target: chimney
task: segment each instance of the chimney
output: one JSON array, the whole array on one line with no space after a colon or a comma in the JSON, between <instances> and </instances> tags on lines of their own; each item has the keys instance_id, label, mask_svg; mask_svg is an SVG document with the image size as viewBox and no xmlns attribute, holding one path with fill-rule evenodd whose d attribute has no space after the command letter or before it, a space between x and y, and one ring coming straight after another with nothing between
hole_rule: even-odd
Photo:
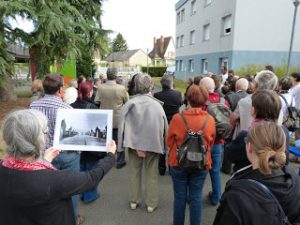
<instances>
[{"instance_id":1,"label":"chimney","mask_svg":"<svg viewBox=\"0 0 300 225\"><path fill-rule=\"evenodd\" d=\"M160 38L159 49L160 47L160 54L163 58L164 43L164 38L162 35Z\"/></svg>"},{"instance_id":2,"label":"chimney","mask_svg":"<svg viewBox=\"0 0 300 225\"><path fill-rule=\"evenodd\" d=\"M154 37L153 40L153 49L155 49L156 43L156 37Z\"/></svg>"}]
</instances>

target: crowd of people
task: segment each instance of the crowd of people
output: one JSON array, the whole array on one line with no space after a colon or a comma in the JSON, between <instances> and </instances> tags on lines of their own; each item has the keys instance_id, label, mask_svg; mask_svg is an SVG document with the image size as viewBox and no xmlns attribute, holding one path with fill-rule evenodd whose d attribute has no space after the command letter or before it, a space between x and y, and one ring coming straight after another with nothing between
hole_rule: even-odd
<instances>
[{"instance_id":1,"label":"crowd of people","mask_svg":"<svg viewBox=\"0 0 300 225\"><path fill-rule=\"evenodd\" d=\"M153 81L148 74L139 73L132 76L126 87L118 82L117 70L111 67L107 71L107 80L86 78L82 75L76 80L71 80L66 89L62 74L47 74L43 80L35 80L32 84L32 94L30 109L20 110L10 113L4 121L3 130L3 137L7 147L7 155L0 165L0 179L7 181L0 186L0 224L43 224L72 225L84 223L84 216L77 212L77 206L79 199L86 203L94 202L100 195L98 184L103 177L114 165L119 170L129 164L129 206L133 211L145 203L148 214L159 208L159 175L163 176L168 170L172 180L174 197L173 206L173 225L183 225L185 221L185 208L189 207L190 225L200 225L204 183L209 173L211 181L211 191L205 194L212 206L218 206L214 224L234 225L239 224L280 224L281 218L294 224L300 223L300 181L298 175L288 166L289 160L296 161L289 154L288 148L291 135L300 140L300 128L292 133L285 125L286 114L290 105L300 111L300 73L292 73L290 77L278 79L270 65L252 77L240 78L223 66L220 75L210 73L205 76L197 76L190 80L183 99L180 92L174 90L174 76L165 74L160 80L162 91L153 93ZM113 109L112 142L107 148L107 152L71 151L62 151L52 148L57 109ZM203 170L185 170L179 165L178 150L184 142L188 131L201 134L205 151L205 162ZM231 113L227 118L231 128L231 136L220 136L219 119L209 112L210 105L226 107ZM223 194L221 172L232 175L226 185Z\"/></svg>"}]
</instances>

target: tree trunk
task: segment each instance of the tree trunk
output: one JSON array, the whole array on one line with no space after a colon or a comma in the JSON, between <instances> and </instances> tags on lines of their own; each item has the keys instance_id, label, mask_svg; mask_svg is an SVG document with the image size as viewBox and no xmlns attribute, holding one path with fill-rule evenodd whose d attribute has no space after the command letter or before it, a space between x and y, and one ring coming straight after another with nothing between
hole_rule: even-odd
<instances>
[{"instance_id":1,"label":"tree trunk","mask_svg":"<svg viewBox=\"0 0 300 225\"><path fill-rule=\"evenodd\" d=\"M14 84L11 78L12 77L10 77L6 75L1 83L3 84L0 87L0 101L7 101L16 100L17 96L16 95Z\"/></svg>"}]
</instances>

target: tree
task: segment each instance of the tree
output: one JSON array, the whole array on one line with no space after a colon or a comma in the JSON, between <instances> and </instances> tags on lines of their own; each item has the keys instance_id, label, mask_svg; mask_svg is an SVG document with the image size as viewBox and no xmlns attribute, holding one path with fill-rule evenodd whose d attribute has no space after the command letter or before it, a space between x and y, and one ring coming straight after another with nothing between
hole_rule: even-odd
<instances>
[{"instance_id":1,"label":"tree","mask_svg":"<svg viewBox=\"0 0 300 225\"><path fill-rule=\"evenodd\" d=\"M2 25L4 28L4 41L13 43L17 41L21 41L26 45L30 47L30 53L37 68L37 72L40 77L49 71L49 66L55 61L60 62L67 58L80 58L81 52L97 47L106 44L98 41L104 39L108 32L102 29L100 21L102 0L54 0L50 1L24 0L18 0L10 1L0 0L0 13ZM34 32L28 33L21 29L13 27L10 20L2 18L9 18L16 19L18 15L30 21L34 24ZM105 45L99 48L106 49Z\"/></svg>"},{"instance_id":2,"label":"tree","mask_svg":"<svg viewBox=\"0 0 300 225\"><path fill-rule=\"evenodd\" d=\"M113 52L126 51L128 50L128 47L126 41L123 37L121 33L118 33L116 37L113 41L112 50Z\"/></svg>"}]
</instances>

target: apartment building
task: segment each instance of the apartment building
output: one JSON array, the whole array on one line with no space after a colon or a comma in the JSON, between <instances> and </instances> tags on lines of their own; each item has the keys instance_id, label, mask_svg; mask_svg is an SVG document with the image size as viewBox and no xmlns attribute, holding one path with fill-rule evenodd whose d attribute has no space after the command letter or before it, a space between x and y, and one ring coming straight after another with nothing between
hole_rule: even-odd
<instances>
[{"instance_id":1,"label":"apartment building","mask_svg":"<svg viewBox=\"0 0 300 225\"><path fill-rule=\"evenodd\" d=\"M244 66L252 64L260 65L261 64L283 65L287 63L288 53L290 41L294 8L292 0L180 0L175 4L176 12L176 77L181 79L206 73L210 71L219 74L221 65L232 69L237 70ZM300 66L300 15L298 15L295 32L292 58L291 63L294 66Z\"/></svg>"}]
</instances>

